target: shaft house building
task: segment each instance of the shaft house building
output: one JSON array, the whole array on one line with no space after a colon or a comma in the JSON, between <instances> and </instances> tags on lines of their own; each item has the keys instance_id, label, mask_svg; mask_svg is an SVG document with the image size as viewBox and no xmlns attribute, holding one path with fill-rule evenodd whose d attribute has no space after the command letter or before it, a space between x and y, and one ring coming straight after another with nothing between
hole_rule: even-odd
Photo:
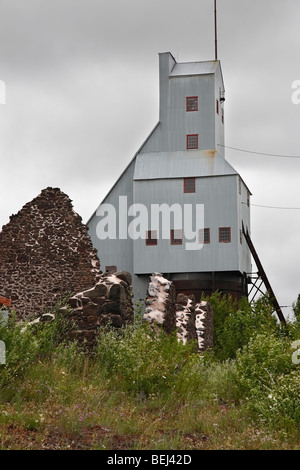
<instances>
[{"instance_id":1,"label":"shaft house building","mask_svg":"<svg viewBox=\"0 0 300 470\"><path fill-rule=\"evenodd\" d=\"M248 273L251 273L251 253L243 235L243 226L250 234L250 191L237 171L226 161L224 153L224 109L225 93L220 61L177 63L170 52L159 54L159 86L160 94L159 121L153 130L87 223L92 241L99 254L102 270L115 271L126 270L132 274L134 296L141 299L145 297L150 275L154 272L159 272L174 282L177 291L195 295L197 300L203 291L207 293L217 290L237 296L247 295Z\"/></svg>"}]
</instances>

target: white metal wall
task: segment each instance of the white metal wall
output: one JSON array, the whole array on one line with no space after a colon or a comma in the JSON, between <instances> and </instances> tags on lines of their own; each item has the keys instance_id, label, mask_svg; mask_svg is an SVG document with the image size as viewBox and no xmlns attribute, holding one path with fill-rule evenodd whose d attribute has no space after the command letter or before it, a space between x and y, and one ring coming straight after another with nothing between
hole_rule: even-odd
<instances>
[{"instance_id":1,"label":"white metal wall","mask_svg":"<svg viewBox=\"0 0 300 470\"><path fill-rule=\"evenodd\" d=\"M164 202L170 206L175 203L183 204L204 204L204 226L210 229L210 243L205 245L198 251L187 251L185 245L171 245L170 240L159 239L157 246L146 246L145 240L137 240L133 241L134 257L134 272L138 274L156 271L167 272L196 272L219 271L249 271L249 263L246 255L248 251L240 248L240 239L241 219L243 218L245 225L249 225L249 216L245 210L243 216L239 216L238 175L226 176L200 178L196 178L196 193L187 194L183 192L183 179L177 179L142 181L134 181L134 201L143 204L150 209L151 204L160 204ZM219 227L231 227L231 243L219 243Z\"/></svg>"}]
</instances>

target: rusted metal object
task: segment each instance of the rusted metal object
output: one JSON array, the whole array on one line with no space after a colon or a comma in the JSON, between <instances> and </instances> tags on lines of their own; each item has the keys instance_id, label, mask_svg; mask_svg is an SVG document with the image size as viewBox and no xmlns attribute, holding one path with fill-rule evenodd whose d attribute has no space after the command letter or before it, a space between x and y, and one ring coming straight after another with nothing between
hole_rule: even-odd
<instances>
[{"instance_id":1,"label":"rusted metal object","mask_svg":"<svg viewBox=\"0 0 300 470\"><path fill-rule=\"evenodd\" d=\"M11 300L5 297L1 296L0 297L0 309L3 306L10 307L11 305Z\"/></svg>"}]
</instances>

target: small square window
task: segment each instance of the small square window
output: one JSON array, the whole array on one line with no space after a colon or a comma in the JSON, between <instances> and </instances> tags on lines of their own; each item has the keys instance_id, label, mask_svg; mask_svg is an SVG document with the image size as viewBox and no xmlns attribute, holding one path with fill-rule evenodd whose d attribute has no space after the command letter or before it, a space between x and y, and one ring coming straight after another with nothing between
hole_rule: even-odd
<instances>
[{"instance_id":1,"label":"small square window","mask_svg":"<svg viewBox=\"0 0 300 470\"><path fill-rule=\"evenodd\" d=\"M184 178L184 193L195 193L195 178L193 177L189 177L191 178Z\"/></svg>"},{"instance_id":2,"label":"small square window","mask_svg":"<svg viewBox=\"0 0 300 470\"><path fill-rule=\"evenodd\" d=\"M209 244L210 242L210 228L199 229L199 243L204 244Z\"/></svg>"},{"instance_id":3,"label":"small square window","mask_svg":"<svg viewBox=\"0 0 300 470\"><path fill-rule=\"evenodd\" d=\"M157 245L157 231L155 230L148 230L146 233L146 245L148 246L152 246Z\"/></svg>"},{"instance_id":4,"label":"small square window","mask_svg":"<svg viewBox=\"0 0 300 470\"><path fill-rule=\"evenodd\" d=\"M189 149L198 149L198 134L193 134L191 135L187 135L186 138L186 148Z\"/></svg>"},{"instance_id":5,"label":"small square window","mask_svg":"<svg viewBox=\"0 0 300 470\"><path fill-rule=\"evenodd\" d=\"M186 100L186 110L187 112L194 111L198 111L198 96L194 96L190 97L187 97Z\"/></svg>"},{"instance_id":6,"label":"small square window","mask_svg":"<svg viewBox=\"0 0 300 470\"><path fill-rule=\"evenodd\" d=\"M231 241L231 228L229 227L220 227L219 230L219 242L222 243L230 243Z\"/></svg>"},{"instance_id":7,"label":"small square window","mask_svg":"<svg viewBox=\"0 0 300 470\"><path fill-rule=\"evenodd\" d=\"M171 229L170 237L171 243L171 245L182 245L182 230L180 229Z\"/></svg>"}]
</instances>

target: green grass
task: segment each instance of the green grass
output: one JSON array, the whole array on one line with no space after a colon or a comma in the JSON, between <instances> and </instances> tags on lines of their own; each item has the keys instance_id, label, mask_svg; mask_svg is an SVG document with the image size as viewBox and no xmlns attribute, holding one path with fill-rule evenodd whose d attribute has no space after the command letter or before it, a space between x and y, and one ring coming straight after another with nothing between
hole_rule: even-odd
<instances>
[{"instance_id":1,"label":"green grass","mask_svg":"<svg viewBox=\"0 0 300 470\"><path fill-rule=\"evenodd\" d=\"M285 331L264 313L270 309L261 303L253 308L244 303L238 305L215 296L210 300L214 306L217 328L216 347L199 357L193 343L183 346L173 335L155 334L145 325L133 326L118 332L108 328L100 329L98 344L88 355L81 346L65 340L66 319L58 312L54 322L32 329L23 330L13 317L0 332L0 338L7 344L7 364L0 367L0 449L56 449L195 450L234 449L251 450L300 449L300 366L292 362L292 341L300 338L300 329L298 323L287 326ZM236 331L243 331L239 337Z\"/></svg>"}]
</instances>

